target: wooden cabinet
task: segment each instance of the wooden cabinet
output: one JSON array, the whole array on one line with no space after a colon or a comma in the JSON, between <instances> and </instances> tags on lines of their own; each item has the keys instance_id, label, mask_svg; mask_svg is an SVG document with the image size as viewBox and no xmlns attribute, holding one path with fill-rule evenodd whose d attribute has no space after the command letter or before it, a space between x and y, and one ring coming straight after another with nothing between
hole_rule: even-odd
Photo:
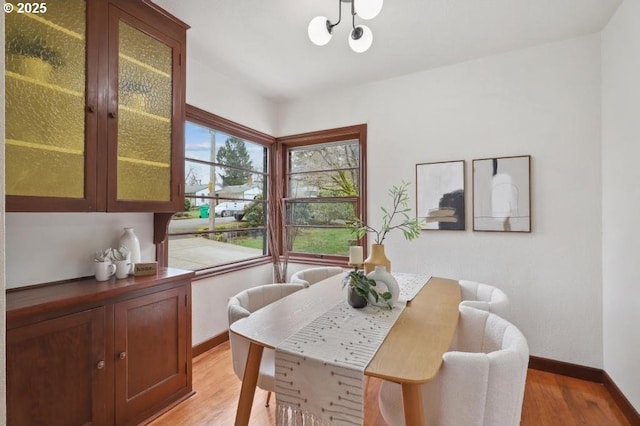
<instances>
[{"instance_id":1,"label":"wooden cabinet","mask_svg":"<svg viewBox=\"0 0 640 426\"><path fill-rule=\"evenodd\" d=\"M56 318L7 331L6 349L7 367L7 389L8 423L15 425L65 425L108 424L106 406L108 385L105 364L105 307L99 307L89 310Z\"/></svg>"},{"instance_id":2,"label":"wooden cabinet","mask_svg":"<svg viewBox=\"0 0 640 426\"><path fill-rule=\"evenodd\" d=\"M131 425L145 422L179 401L191 395L191 272L165 268L154 277L140 277L100 282L90 279L7 291L7 420L9 425Z\"/></svg>"},{"instance_id":3,"label":"wooden cabinet","mask_svg":"<svg viewBox=\"0 0 640 426\"><path fill-rule=\"evenodd\" d=\"M140 413L149 412L161 401L165 401L176 393L187 387L187 358L186 335L181 331L186 329L186 288L180 287L121 302L115 305L115 347L116 351L115 374L115 407L117 424L126 424Z\"/></svg>"},{"instance_id":4,"label":"wooden cabinet","mask_svg":"<svg viewBox=\"0 0 640 426\"><path fill-rule=\"evenodd\" d=\"M183 183L186 25L151 3L143 0L68 0L46 3L46 12L37 14L8 14L6 20L6 129L6 190L8 211L128 211L173 212L183 209Z\"/></svg>"}]
</instances>

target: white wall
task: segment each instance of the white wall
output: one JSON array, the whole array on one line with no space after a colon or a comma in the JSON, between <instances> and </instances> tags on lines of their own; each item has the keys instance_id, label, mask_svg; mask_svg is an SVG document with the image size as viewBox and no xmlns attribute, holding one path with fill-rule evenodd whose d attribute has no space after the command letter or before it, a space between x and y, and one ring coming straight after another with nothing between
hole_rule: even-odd
<instances>
[{"instance_id":1,"label":"white wall","mask_svg":"<svg viewBox=\"0 0 640 426\"><path fill-rule=\"evenodd\" d=\"M640 109L640 18L640 1L626 1L620 7L602 34L602 66L603 82L602 86L603 108L602 114L603 262L604 369L638 411L640 411L640 309L640 265L638 261L640 250L640 229L635 222L640 218L640 166L640 120L638 116Z\"/></svg>"},{"instance_id":2,"label":"white wall","mask_svg":"<svg viewBox=\"0 0 640 426\"><path fill-rule=\"evenodd\" d=\"M398 234L389 239L386 252L395 271L429 271L432 275L479 280L497 285L509 294L512 306L510 317L526 334L533 355L602 368L600 128L600 42L598 34L468 62L350 89L329 93L283 105L280 111L278 136L368 122L368 209L370 221L380 223L379 205L388 205L387 189L402 179L415 183L415 163L466 159L466 187L467 231L424 231L417 241L407 242ZM532 155L532 234L515 234L472 232L471 159L525 154Z\"/></svg>"},{"instance_id":3,"label":"white wall","mask_svg":"<svg viewBox=\"0 0 640 426\"><path fill-rule=\"evenodd\" d=\"M155 247L153 243L153 214L149 213L6 213L6 256L7 268L6 272L7 288L11 288L46 282L89 276L94 274L93 256L95 251L117 246L124 227L133 227L141 245L141 256L143 261L155 261Z\"/></svg>"},{"instance_id":4,"label":"white wall","mask_svg":"<svg viewBox=\"0 0 640 426\"><path fill-rule=\"evenodd\" d=\"M192 329L192 344L195 346L228 331L227 305L229 298L241 291L248 288L272 282L272 267L269 263L253 268L195 281L192 285Z\"/></svg>"},{"instance_id":5,"label":"white wall","mask_svg":"<svg viewBox=\"0 0 640 426\"><path fill-rule=\"evenodd\" d=\"M260 96L249 91L241 85L236 83L232 78L222 75L199 61L187 51L187 103L212 113L270 135L274 135L275 113L275 107L273 103Z\"/></svg>"}]
</instances>

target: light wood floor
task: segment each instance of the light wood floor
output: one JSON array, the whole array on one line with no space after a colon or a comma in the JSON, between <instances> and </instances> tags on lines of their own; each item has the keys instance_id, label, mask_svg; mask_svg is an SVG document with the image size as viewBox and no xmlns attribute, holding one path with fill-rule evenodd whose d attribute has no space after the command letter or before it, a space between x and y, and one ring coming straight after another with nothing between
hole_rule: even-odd
<instances>
[{"instance_id":1,"label":"light wood floor","mask_svg":"<svg viewBox=\"0 0 640 426\"><path fill-rule=\"evenodd\" d=\"M629 424L603 385L530 369L528 373L522 419L522 426L612 426ZM229 344L227 342L193 359L193 386L196 394L152 422L149 426L190 426L211 425L220 426L233 425L241 382L233 373ZM266 392L257 389L251 416L250 424L257 426L268 426L275 424L275 399L269 408L264 407ZM377 393L380 383L377 379L370 378L368 382L365 405L365 426L385 426L384 422L377 407Z\"/></svg>"}]
</instances>

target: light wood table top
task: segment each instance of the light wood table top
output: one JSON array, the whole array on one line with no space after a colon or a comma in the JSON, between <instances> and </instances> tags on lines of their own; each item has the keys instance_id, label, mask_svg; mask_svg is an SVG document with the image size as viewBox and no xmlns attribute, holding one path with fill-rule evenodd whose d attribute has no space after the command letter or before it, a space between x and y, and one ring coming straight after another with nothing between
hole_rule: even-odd
<instances>
[{"instance_id":1,"label":"light wood table top","mask_svg":"<svg viewBox=\"0 0 640 426\"><path fill-rule=\"evenodd\" d=\"M461 297L458 282L450 279L432 277L412 301L408 303L368 366L365 370L365 375L384 379L402 384L406 423L413 425L424 423L420 385L429 381L436 375L442 363L442 354L448 350L458 322L458 306ZM263 347L273 349L290 336L346 298L341 282L343 273L310 286L273 303L232 324L229 331L249 339L253 343L250 348L237 414L236 425L247 425L249 417L246 406L250 410Z\"/></svg>"},{"instance_id":2,"label":"light wood table top","mask_svg":"<svg viewBox=\"0 0 640 426\"><path fill-rule=\"evenodd\" d=\"M458 323L458 308L461 298L460 288L457 281L443 278L432 277L413 300L409 302L366 369L364 374L400 383L426 383L435 376L442 362L442 356L449 348Z\"/></svg>"}]
</instances>

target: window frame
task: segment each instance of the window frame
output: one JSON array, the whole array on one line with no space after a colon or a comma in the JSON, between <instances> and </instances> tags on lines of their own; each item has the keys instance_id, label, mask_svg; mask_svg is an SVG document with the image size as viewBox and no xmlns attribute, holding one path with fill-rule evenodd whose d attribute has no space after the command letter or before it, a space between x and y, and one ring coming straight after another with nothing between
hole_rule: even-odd
<instances>
[{"instance_id":1,"label":"window frame","mask_svg":"<svg viewBox=\"0 0 640 426\"><path fill-rule=\"evenodd\" d=\"M276 160L276 141L274 137L221 117L191 105L187 104L186 109L185 126L187 121L197 125L213 129L244 140L262 145L267 148L267 169L265 174L267 193L267 201L271 191ZM254 258L223 264L196 271L196 278L203 278L239 270L258 265L270 263L273 257L268 251L264 254ZM156 242L156 256L160 266L168 266L168 247L170 234L166 232L167 237L161 242ZM156 229L163 226L162 222L166 219L166 226L167 232L171 218L174 214L157 214L154 221ZM184 176L182 176L181 185L183 189L182 199L184 197ZM268 235L268 223L266 223L264 232ZM183 155L182 162L186 162L186 156ZM267 222L271 219L267 216Z\"/></svg>"},{"instance_id":2,"label":"window frame","mask_svg":"<svg viewBox=\"0 0 640 426\"><path fill-rule=\"evenodd\" d=\"M263 145L268 148L266 177L267 199L266 204L268 213L265 231L269 239L269 220L275 226L276 232L275 246L278 252L274 255L287 258L290 263L313 264L347 266L348 255L328 255L298 252L284 252L284 225L281 213L272 218L268 200L277 198L277 204L283 208L288 195L288 149L357 139L359 146L359 192L356 203L356 213L366 224L367 202L367 148L367 123L280 137L274 137L221 117L191 105L187 104L185 110L186 120L195 124L211 128L245 140ZM267 253L262 256L212 267L195 272L197 279L223 274L265 264L271 263L274 254L269 251L270 244L267 242ZM154 242L156 246L156 258L160 266L168 266L168 227L173 213L154 213ZM357 240L367 254L367 235ZM182 176L180 184L184 196L184 176ZM157 241L156 237L165 235L164 241ZM183 155L182 162L187 161Z\"/></svg>"},{"instance_id":3,"label":"window frame","mask_svg":"<svg viewBox=\"0 0 640 426\"><path fill-rule=\"evenodd\" d=\"M277 180L282 186L281 209L285 208L285 200L288 200L289 152L291 148L307 147L320 144L353 140L358 140L360 153L359 170L359 193L356 203L356 213L366 224L366 199L366 168L367 124L355 125L305 133L276 138L277 164ZM319 254L299 252L286 252L283 239L285 225L281 216L275 219L279 230L277 244L280 255L287 257L290 262L347 266L348 256ZM358 240L358 244L367 247L367 239L366 235ZM327 197L328 202L333 198Z\"/></svg>"}]
</instances>

